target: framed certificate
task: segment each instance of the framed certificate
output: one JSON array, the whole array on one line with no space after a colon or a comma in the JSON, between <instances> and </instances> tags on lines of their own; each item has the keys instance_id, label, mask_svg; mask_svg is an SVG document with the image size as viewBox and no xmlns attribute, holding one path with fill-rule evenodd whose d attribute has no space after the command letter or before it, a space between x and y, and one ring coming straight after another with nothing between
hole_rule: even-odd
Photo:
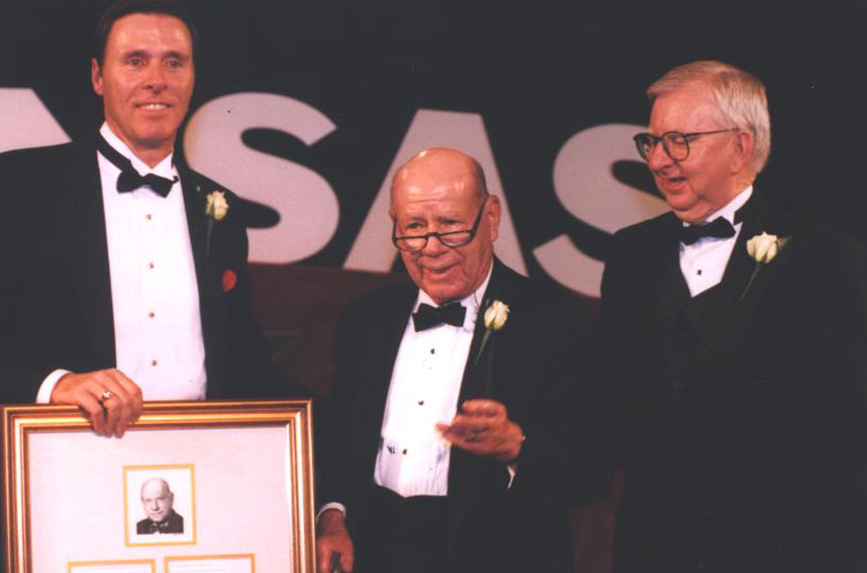
<instances>
[{"instance_id":1,"label":"framed certificate","mask_svg":"<svg viewBox=\"0 0 867 573\"><path fill-rule=\"evenodd\" d=\"M10 573L156 573L210 571L282 571L312 573L315 569L311 404L308 400L260 402L155 402L145 404L141 418L120 439L96 436L77 408L66 406L2 406L4 468L3 477L6 570Z\"/></svg>"}]
</instances>

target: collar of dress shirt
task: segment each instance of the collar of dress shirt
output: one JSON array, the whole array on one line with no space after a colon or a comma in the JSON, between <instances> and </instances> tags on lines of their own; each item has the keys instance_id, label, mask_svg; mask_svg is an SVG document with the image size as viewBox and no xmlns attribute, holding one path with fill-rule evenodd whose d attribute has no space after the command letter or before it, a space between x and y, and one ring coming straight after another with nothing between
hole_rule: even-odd
<instances>
[{"instance_id":1,"label":"collar of dress shirt","mask_svg":"<svg viewBox=\"0 0 867 573\"><path fill-rule=\"evenodd\" d=\"M462 328L465 332L473 333L475 328L475 321L486 290L492 274L493 264L493 260L485 279L475 291L466 297L456 302L460 303L467 309L465 314L464 321ZM413 309L413 313L417 311L420 304L425 303L435 307L439 305L423 290L419 288L419 294Z\"/></svg>"},{"instance_id":2,"label":"collar of dress shirt","mask_svg":"<svg viewBox=\"0 0 867 573\"><path fill-rule=\"evenodd\" d=\"M152 173L171 180L177 173L173 163L173 152L171 152L158 164L153 168L151 168L137 157L128 147L111 129L105 121L99 131L108 144L126 158L130 160L134 169L142 176Z\"/></svg>"},{"instance_id":3,"label":"collar of dress shirt","mask_svg":"<svg viewBox=\"0 0 867 573\"><path fill-rule=\"evenodd\" d=\"M737 195L728 203L718 210L712 213L705 219L705 223L709 223L719 217L723 217L734 225L736 212L749 200L753 192L753 186L750 185ZM690 224L682 221L684 228Z\"/></svg>"}]
</instances>

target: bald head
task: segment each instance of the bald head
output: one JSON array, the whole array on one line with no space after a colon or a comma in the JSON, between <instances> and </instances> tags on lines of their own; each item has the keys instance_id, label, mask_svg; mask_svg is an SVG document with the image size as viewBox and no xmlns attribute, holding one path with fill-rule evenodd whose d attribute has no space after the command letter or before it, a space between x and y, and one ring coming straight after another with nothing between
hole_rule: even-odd
<instances>
[{"instance_id":1,"label":"bald head","mask_svg":"<svg viewBox=\"0 0 867 573\"><path fill-rule=\"evenodd\" d=\"M457 150L444 148L431 148L415 155L396 172L392 184L391 204L394 205L396 191L422 187L431 188L446 185L451 186L454 191L461 192L468 190L480 204L488 194L484 173L479 163L473 158Z\"/></svg>"}]
</instances>

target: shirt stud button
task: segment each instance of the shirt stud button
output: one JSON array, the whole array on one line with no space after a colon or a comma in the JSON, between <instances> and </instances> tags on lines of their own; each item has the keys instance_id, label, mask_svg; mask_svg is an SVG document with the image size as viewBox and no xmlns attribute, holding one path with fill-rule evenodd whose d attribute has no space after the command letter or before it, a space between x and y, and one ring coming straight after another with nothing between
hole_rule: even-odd
<instances>
[{"instance_id":1,"label":"shirt stud button","mask_svg":"<svg viewBox=\"0 0 867 573\"><path fill-rule=\"evenodd\" d=\"M159 363L155 359L151 361L151 365L154 366L155 366Z\"/></svg>"}]
</instances>

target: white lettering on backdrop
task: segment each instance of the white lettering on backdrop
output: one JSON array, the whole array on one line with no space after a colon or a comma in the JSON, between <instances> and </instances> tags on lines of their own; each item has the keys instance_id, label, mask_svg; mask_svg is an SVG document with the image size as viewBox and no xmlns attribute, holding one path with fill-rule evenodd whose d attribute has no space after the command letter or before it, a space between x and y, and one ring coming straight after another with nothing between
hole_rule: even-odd
<instances>
[{"instance_id":1,"label":"white lettering on backdrop","mask_svg":"<svg viewBox=\"0 0 867 573\"><path fill-rule=\"evenodd\" d=\"M247 198L276 209L281 222L271 229L250 229L251 262L282 264L304 259L321 251L333 238L339 219L338 197L325 178L305 166L248 148L240 138L247 129L263 128L283 131L311 146L338 128L331 120L312 106L287 96L263 93L240 93L213 99L195 111L185 134L184 149L191 166ZM489 189L504 201L504 215L497 247L498 255L509 265L526 274L526 267L482 117L477 114L422 109L416 113L343 266L359 270L388 271L397 256L390 242L391 224L388 214L389 186L395 169L415 153L427 147L442 146L458 148L477 158L485 169ZM666 211L664 201L616 181L610 169L616 161L636 159L630 136L645 128L636 125L610 124L585 129L568 140L557 155L552 172L556 196L570 214L589 225L609 233ZM67 135L32 89L0 88L0 151L69 142ZM603 263L585 255L565 233L531 251L547 274L562 285L587 296L598 296Z\"/></svg>"}]
</instances>

